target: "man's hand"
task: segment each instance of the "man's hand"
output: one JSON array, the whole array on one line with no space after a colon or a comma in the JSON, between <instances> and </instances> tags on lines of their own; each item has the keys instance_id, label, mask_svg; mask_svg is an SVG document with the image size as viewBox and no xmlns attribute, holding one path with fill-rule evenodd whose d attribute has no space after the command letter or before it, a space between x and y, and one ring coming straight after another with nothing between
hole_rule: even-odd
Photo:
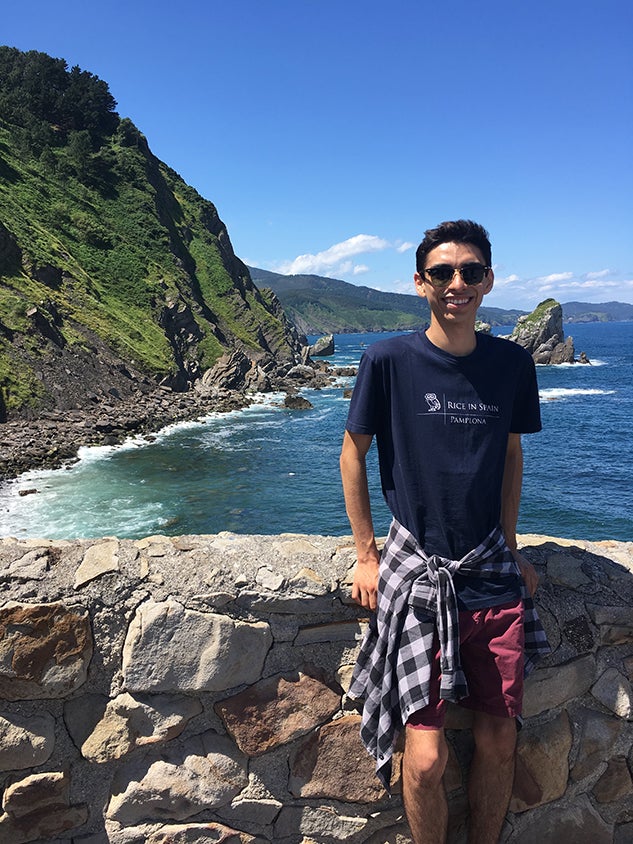
<instances>
[{"instance_id":1,"label":"man's hand","mask_svg":"<svg viewBox=\"0 0 633 844\"><path fill-rule=\"evenodd\" d=\"M355 568L351 595L353 600L365 608L375 612L377 605L377 598L379 571L379 556L371 556L364 560L359 560Z\"/></svg>"},{"instance_id":2,"label":"man's hand","mask_svg":"<svg viewBox=\"0 0 633 844\"><path fill-rule=\"evenodd\" d=\"M533 565L517 550L512 550L513 556L519 568L520 572L530 596L534 596L539 584L539 577Z\"/></svg>"}]
</instances>

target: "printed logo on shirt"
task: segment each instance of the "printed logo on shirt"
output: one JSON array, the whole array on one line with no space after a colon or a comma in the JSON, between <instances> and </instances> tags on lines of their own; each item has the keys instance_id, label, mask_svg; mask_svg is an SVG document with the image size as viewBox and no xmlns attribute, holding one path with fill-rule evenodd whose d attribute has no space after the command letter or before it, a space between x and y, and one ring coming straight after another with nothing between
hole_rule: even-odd
<instances>
[{"instance_id":1,"label":"printed logo on shirt","mask_svg":"<svg viewBox=\"0 0 633 844\"><path fill-rule=\"evenodd\" d=\"M425 396L429 409L429 412L432 413L441 410L441 404L438 399L435 393L427 393Z\"/></svg>"},{"instance_id":2,"label":"printed logo on shirt","mask_svg":"<svg viewBox=\"0 0 633 844\"><path fill-rule=\"evenodd\" d=\"M431 415L442 415L445 424L478 425L487 425L491 421L499 419L500 415L500 405L486 403L479 400L473 401L469 399L452 399L443 394L440 402L436 393L429 392L424 395L428 409L418 414L422 416Z\"/></svg>"}]
</instances>

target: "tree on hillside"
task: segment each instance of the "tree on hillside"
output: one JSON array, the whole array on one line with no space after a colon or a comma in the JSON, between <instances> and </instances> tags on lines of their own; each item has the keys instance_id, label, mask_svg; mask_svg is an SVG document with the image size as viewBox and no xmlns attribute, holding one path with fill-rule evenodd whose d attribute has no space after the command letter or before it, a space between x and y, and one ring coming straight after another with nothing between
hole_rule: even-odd
<instances>
[{"instance_id":1,"label":"tree on hillside","mask_svg":"<svg viewBox=\"0 0 633 844\"><path fill-rule=\"evenodd\" d=\"M12 47L0 47L0 112L4 120L22 127L36 140L31 146L38 154L45 145L65 143L70 132L87 131L94 145L98 146L102 138L115 132L119 119L115 111L116 102L110 93L107 84L94 75L75 66L69 73L65 59L56 59L37 51L22 52Z\"/></svg>"}]
</instances>

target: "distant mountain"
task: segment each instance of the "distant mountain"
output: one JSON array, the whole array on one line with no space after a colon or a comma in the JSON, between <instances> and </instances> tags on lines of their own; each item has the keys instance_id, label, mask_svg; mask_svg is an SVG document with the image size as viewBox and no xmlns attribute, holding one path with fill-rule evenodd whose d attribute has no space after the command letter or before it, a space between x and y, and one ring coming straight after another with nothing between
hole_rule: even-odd
<instances>
[{"instance_id":1,"label":"distant mountain","mask_svg":"<svg viewBox=\"0 0 633 844\"><path fill-rule=\"evenodd\" d=\"M633 304L612 301L605 303L594 303L570 302L562 305L564 321L568 323L603 322L622 321L633 321Z\"/></svg>"},{"instance_id":2,"label":"distant mountain","mask_svg":"<svg viewBox=\"0 0 633 844\"><path fill-rule=\"evenodd\" d=\"M289 318L299 330L307 334L410 330L420 328L427 324L430 318L427 301L414 294L403 294L384 292L340 280L311 275L283 275L249 266L251 276L255 284L261 289L268 287L276 294ZM493 325L514 325L519 316L527 311L482 307L479 311L480 319Z\"/></svg>"}]
</instances>

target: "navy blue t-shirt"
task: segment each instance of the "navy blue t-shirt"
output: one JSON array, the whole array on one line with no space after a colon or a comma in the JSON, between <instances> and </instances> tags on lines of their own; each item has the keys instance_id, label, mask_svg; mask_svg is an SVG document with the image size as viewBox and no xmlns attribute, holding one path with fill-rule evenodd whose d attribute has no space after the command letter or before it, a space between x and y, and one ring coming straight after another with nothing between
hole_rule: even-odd
<instances>
[{"instance_id":1,"label":"navy blue t-shirt","mask_svg":"<svg viewBox=\"0 0 633 844\"><path fill-rule=\"evenodd\" d=\"M349 432L376 435L383 493L391 513L414 535L427 554L436 554L458 560L478 545L500 521L501 491L509 433L531 433L541 429L539 401L534 363L528 352L514 342L478 333L476 349L468 356L456 357L434 346L422 331L372 343L361 359L346 426ZM518 583L486 585L467 583L464 576L455 580L462 602L470 608L495 605L518 595Z\"/></svg>"}]
</instances>

